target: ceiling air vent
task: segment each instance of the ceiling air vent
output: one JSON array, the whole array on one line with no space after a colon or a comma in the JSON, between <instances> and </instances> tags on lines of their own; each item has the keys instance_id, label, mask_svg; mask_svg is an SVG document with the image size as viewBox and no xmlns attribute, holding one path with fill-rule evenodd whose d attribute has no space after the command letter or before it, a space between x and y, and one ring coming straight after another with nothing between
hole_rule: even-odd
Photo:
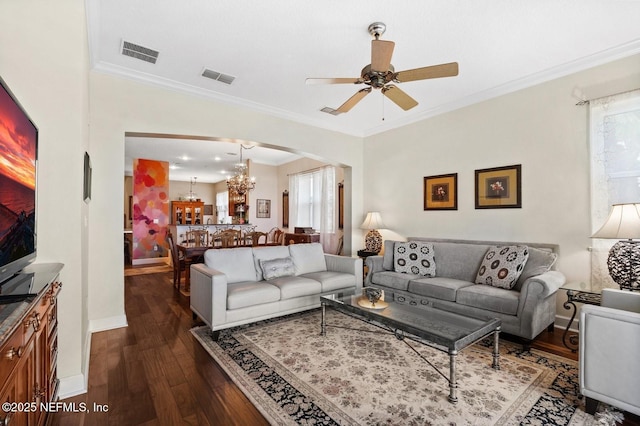
<instances>
[{"instance_id":1,"label":"ceiling air vent","mask_svg":"<svg viewBox=\"0 0 640 426\"><path fill-rule=\"evenodd\" d=\"M156 63L159 53L159 52L127 41L123 41L122 48L122 55L128 56L148 62L154 64Z\"/></svg>"},{"instance_id":2,"label":"ceiling air vent","mask_svg":"<svg viewBox=\"0 0 640 426\"><path fill-rule=\"evenodd\" d=\"M230 85L235 79L235 77L205 68L202 73L202 76L208 78Z\"/></svg>"}]
</instances>

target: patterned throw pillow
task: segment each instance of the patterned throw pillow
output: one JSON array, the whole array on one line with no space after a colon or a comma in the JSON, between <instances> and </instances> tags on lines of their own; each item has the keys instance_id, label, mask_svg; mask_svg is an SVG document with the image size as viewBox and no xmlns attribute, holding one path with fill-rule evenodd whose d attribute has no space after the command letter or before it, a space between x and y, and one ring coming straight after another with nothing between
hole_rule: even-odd
<instances>
[{"instance_id":1,"label":"patterned throw pillow","mask_svg":"<svg viewBox=\"0 0 640 426\"><path fill-rule=\"evenodd\" d=\"M276 278L287 276L294 276L294 265L293 261L291 257L286 257L284 258L279 258L268 260L260 260L260 265L263 271L263 276L265 280L270 280Z\"/></svg>"},{"instance_id":2,"label":"patterned throw pillow","mask_svg":"<svg viewBox=\"0 0 640 426\"><path fill-rule=\"evenodd\" d=\"M478 284L484 284L500 288L509 289L513 288L522 272L529 256L529 251L527 246L490 246L487 251L477 274L475 282Z\"/></svg>"},{"instance_id":3,"label":"patterned throw pillow","mask_svg":"<svg viewBox=\"0 0 640 426\"><path fill-rule=\"evenodd\" d=\"M399 272L434 277L436 274L436 266L434 256L434 251L433 244L421 242L412 241L410 242L397 242L394 246L394 271Z\"/></svg>"}]
</instances>

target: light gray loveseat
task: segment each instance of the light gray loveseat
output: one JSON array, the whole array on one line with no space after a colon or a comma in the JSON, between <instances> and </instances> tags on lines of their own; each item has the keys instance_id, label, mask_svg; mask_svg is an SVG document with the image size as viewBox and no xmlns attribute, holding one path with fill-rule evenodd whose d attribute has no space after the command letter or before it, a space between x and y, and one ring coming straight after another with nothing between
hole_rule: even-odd
<instances>
[{"instance_id":1,"label":"light gray loveseat","mask_svg":"<svg viewBox=\"0 0 640 426\"><path fill-rule=\"evenodd\" d=\"M319 307L321 294L350 289L361 290L363 279L362 259L328 254L324 253L321 244L311 243L285 246L246 247L207 250L204 255L204 263L191 265L191 283L190 306L193 313L201 318L212 330L215 339L220 330L239 325Z\"/></svg>"},{"instance_id":2,"label":"light gray loveseat","mask_svg":"<svg viewBox=\"0 0 640 426\"><path fill-rule=\"evenodd\" d=\"M408 240L432 244L435 264L435 276L429 277L417 274L399 272L395 270L394 257L394 248L399 241L385 241L384 256L372 256L365 259L369 270L365 282L365 286L379 287L385 291L385 299L417 305L431 305L464 314L496 318L502 320L502 331L525 339L525 346L547 327L554 326L556 307L556 291L566 282L562 272L551 270L557 257L557 246L546 244L514 243L437 239L412 237ZM512 289L499 288L489 285L475 283L477 274L489 247L495 245L503 246L524 245L528 246L528 257L523 270Z\"/></svg>"}]
</instances>

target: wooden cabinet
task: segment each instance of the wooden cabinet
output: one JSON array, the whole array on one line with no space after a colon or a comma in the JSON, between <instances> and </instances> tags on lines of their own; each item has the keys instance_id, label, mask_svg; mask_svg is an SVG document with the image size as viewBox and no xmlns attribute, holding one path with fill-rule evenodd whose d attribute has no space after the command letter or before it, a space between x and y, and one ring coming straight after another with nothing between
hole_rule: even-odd
<instances>
[{"instance_id":1,"label":"wooden cabinet","mask_svg":"<svg viewBox=\"0 0 640 426\"><path fill-rule=\"evenodd\" d=\"M199 225L203 223L203 218L204 202L198 201L193 202L181 201L171 201L171 224L195 225Z\"/></svg>"},{"instance_id":2,"label":"wooden cabinet","mask_svg":"<svg viewBox=\"0 0 640 426\"><path fill-rule=\"evenodd\" d=\"M47 280L46 284L41 292L29 304L22 302L16 312L24 311L14 319L14 323L7 323L8 319L2 323L2 327L8 327L10 334L3 340L0 349L0 378L2 384L0 390L0 403L14 403L10 412L0 410L0 424L39 426L46 424L47 411L42 409L42 404L46 404L57 400L59 380L57 378L57 347L58 341L57 298L61 285L57 280L62 264L44 264L42 265L32 265L36 271L33 280Z\"/></svg>"},{"instance_id":3,"label":"wooden cabinet","mask_svg":"<svg viewBox=\"0 0 640 426\"><path fill-rule=\"evenodd\" d=\"M232 218L234 224L241 224L248 223L249 213L249 207L246 203L247 199L247 194L241 196L236 194L232 196L230 193L229 206L229 214Z\"/></svg>"},{"instance_id":4,"label":"wooden cabinet","mask_svg":"<svg viewBox=\"0 0 640 426\"><path fill-rule=\"evenodd\" d=\"M284 240L284 244L287 245L293 244L304 243L320 242L320 234L298 233L285 233Z\"/></svg>"}]
</instances>

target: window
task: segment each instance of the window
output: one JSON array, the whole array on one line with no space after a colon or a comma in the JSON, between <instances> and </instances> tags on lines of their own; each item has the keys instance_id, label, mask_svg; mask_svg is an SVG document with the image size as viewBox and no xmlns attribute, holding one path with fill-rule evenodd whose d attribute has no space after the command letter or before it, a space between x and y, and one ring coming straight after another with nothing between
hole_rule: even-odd
<instances>
[{"instance_id":1,"label":"window","mask_svg":"<svg viewBox=\"0 0 640 426\"><path fill-rule=\"evenodd\" d=\"M606 220L612 204L640 202L640 89L631 92L590 101L591 187L591 208L592 232L596 232ZM605 282L604 287L618 287L609 276L606 260L610 247L616 242L612 240L593 239L592 244L592 275L591 282L595 285Z\"/></svg>"},{"instance_id":2,"label":"window","mask_svg":"<svg viewBox=\"0 0 640 426\"><path fill-rule=\"evenodd\" d=\"M219 223L225 223L228 215L228 208L229 200L228 191L224 191L216 194L216 199L217 221Z\"/></svg>"},{"instance_id":3,"label":"window","mask_svg":"<svg viewBox=\"0 0 640 426\"><path fill-rule=\"evenodd\" d=\"M322 234L335 232L335 207L336 203L335 167L324 167L317 170L290 175L290 190L291 222L292 226L305 227L311 227Z\"/></svg>"}]
</instances>

